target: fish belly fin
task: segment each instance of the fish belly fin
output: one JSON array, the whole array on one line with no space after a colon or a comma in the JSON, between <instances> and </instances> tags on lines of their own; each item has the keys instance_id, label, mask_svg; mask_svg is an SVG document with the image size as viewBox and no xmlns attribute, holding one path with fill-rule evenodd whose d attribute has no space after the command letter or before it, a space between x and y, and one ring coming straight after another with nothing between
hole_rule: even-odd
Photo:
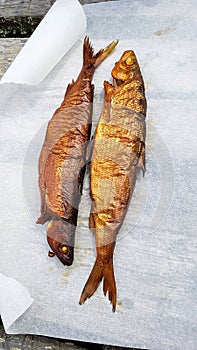
<instances>
[{"instance_id":1,"label":"fish belly fin","mask_svg":"<svg viewBox=\"0 0 197 350\"><path fill-rule=\"evenodd\" d=\"M145 158L145 146L144 142L141 143L142 145L141 151L138 162L138 167L142 170L143 174L144 177L146 169Z\"/></svg>"},{"instance_id":2,"label":"fish belly fin","mask_svg":"<svg viewBox=\"0 0 197 350\"><path fill-rule=\"evenodd\" d=\"M40 214L42 215L37 219L36 224L42 224L42 225L48 221L49 221L49 220L51 216L47 213L42 213L44 214Z\"/></svg>"},{"instance_id":3,"label":"fish belly fin","mask_svg":"<svg viewBox=\"0 0 197 350\"><path fill-rule=\"evenodd\" d=\"M115 40L108 45L105 49L102 49L94 55L94 51L92 47L88 37L86 36L84 40L83 53L83 65L91 65L95 67L96 68L113 50L117 44L119 40Z\"/></svg>"},{"instance_id":4,"label":"fish belly fin","mask_svg":"<svg viewBox=\"0 0 197 350\"><path fill-rule=\"evenodd\" d=\"M97 256L94 266L86 283L81 295L79 303L80 305L82 304L95 293L99 285L103 278L103 290L105 296L108 291L108 297L112 305L112 311L115 312L116 308L116 286L113 268L113 262L111 261L103 265L102 261Z\"/></svg>"},{"instance_id":5,"label":"fish belly fin","mask_svg":"<svg viewBox=\"0 0 197 350\"><path fill-rule=\"evenodd\" d=\"M48 222L48 214L46 212L46 189L45 184L41 175L39 178L39 183L41 198L41 214L39 218L37 219L36 223L39 224L44 224L47 220Z\"/></svg>"}]
</instances>

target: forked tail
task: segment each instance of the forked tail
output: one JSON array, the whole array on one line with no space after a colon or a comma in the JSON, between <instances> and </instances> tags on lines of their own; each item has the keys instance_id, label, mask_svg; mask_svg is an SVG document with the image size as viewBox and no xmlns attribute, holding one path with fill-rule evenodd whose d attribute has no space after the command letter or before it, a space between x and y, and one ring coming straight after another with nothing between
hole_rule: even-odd
<instances>
[{"instance_id":1,"label":"forked tail","mask_svg":"<svg viewBox=\"0 0 197 350\"><path fill-rule=\"evenodd\" d=\"M94 53L93 49L91 45L88 37L85 37L84 41L83 54L84 59L83 64L86 65L91 65L95 68L111 53L117 44L119 40L115 40L108 45L105 49L102 49L99 51L94 55Z\"/></svg>"},{"instance_id":2,"label":"forked tail","mask_svg":"<svg viewBox=\"0 0 197 350\"><path fill-rule=\"evenodd\" d=\"M111 259L108 263L103 263L97 256L94 266L86 283L81 295L80 299L79 304L83 304L86 300L86 299L91 297L94 293L102 280L103 278L103 290L105 297L108 291L108 297L112 305L112 311L115 312L116 308L116 284L114 274L113 266L113 262Z\"/></svg>"}]
</instances>

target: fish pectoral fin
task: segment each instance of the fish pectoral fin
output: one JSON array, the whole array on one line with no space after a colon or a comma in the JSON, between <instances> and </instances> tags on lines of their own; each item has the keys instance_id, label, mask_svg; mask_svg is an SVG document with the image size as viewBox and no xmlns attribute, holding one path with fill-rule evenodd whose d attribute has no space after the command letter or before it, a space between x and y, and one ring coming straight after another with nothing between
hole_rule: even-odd
<instances>
[{"instance_id":1,"label":"fish pectoral fin","mask_svg":"<svg viewBox=\"0 0 197 350\"><path fill-rule=\"evenodd\" d=\"M143 174L144 177L146 169L145 160L145 146L144 142L141 142L141 146L142 145L140 154L138 162L138 167L142 170Z\"/></svg>"},{"instance_id":2,"label":"fish pectoral fin","mask_svg":"<svg viewBox=\"0 0 197 350\"><path fill-rule=\"evenodd\" d=\"M99 285L103 278L103 289L104 295L106 295L108 291L108 297L110 301L112 304L112 311L115 312L116 308L116 286L113 268L113 262L111 261L104 265L103 265L98 257L97 257L93 268L82 292L79 303L80 305L82 304L95 293Z\"/></svg>"},{"instance_id":3,"label":"fish pectoral fin","mask_svg":"<svg viewBox=\"0 0 197 350\"><path fill-rule=\"evenodd\" d=\"M51 215L50 211L47 206L47 200L46 187L44 182L41 187L40 185L41 191L41 214L39 218L37 219L36 223L38 224L42 224L42 225L48 221L50 219Z\"/></svg>"},{"instance_id":4,"label":"fish pectoral fin","mask_svg":"<svg viewBox=\"0 0 197 350\"><path fill-rule=\"evenodd\" d=\"M105 99L104 104L99 123L106 123L110 120L110 116L111 106L112 95L114 88L108 81L104 81L104 83Z\"/></svg>"},{"instance_id":5,"label":"fish pectoral fin","mask_svg":"<svg viewBox=\"0 0 197 350\"><path fill-rule=\"evenodd\" d=\"M105 79L104 83L105 99L105 101L110 102L111 102L111 97L113 96L111 96L114 90L115 90L113 85L112 85L107 81Z\"/></svg>"},{"instance_id":6,"label":"fish pectoral fin","mask_svg":"<svg viewBox=\"0 0 197 350\"><path fill-rule=\"evenodd\" d=\"M112 94L114 90L114 88L108 81L104 81L104 93L105 91L104 104L102 110L101 116L100 117L99 124L106 123L110 120L111 103L112 99Z\"/></svg>"},{"instance_id":7,"label":"fish pectoral fin","mask_svg":"<svg viewBox=\"0 0 197 350\"><path fill-rule=\"evenodd\" d=\"M43 176L44 169L40 169L39 172L40 172L39 179L39 187L41 199L41 216L43 216L45 214L46 210L46 185L44 179L44 174Z\"/></svg>"},{"instance_id":8,"label":"fish pectoral fin","mask_svg":"<svg viewBox=\"0 0 197 350\"><path fill-rule=\"evenodd\" d=\"M50 217L50 214L46 213L44 213L37 219L36 224L41 224L42 225L48 221L49 221Z\"/></svg>"}]
</instances>

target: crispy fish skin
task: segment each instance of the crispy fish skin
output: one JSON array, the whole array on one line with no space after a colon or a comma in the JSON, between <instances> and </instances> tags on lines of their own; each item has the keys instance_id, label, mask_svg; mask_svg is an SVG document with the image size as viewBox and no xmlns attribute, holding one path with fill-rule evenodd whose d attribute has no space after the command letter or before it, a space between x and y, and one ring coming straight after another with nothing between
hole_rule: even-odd
<instances>
[{"instance_id":1,"label":"crispy fish skin","mask_svg":"<svg viewBox=\"0 0 197 350\"><path fill-rule=\"evenodd\" d=\"M135 186L137 170L140 167L145 172L145 139L146 129L145 125L146 107L146 102L143 79L140 70L136 57L133 51L129 50L124 52L122 56L115 66L112 71L113 85L104 81L105 97L103 109L101 115L95 134L95 138L91 163L90 176L90 192L92 203L89 221L90 227L95 234L97 255L95 263L81 295L80 304L84 303L86 299L92 296L103 278L103 289L104 295L108 294L109 299L112 304L112 310L116 311L116 300L117 298L116 287L113 265L113 256L115 245L116 237L123 222Z\"/></svg>"},{"instance_id":2,"label":"crispy fish skin","mask_svg":"<svg viewBox=\"0 0 197 350\"><path fill-rule=\"evenodd\" d=\"M50 221L47 228L47 239L50 246L54 253L64 265L71 265L74 257L74 249L75 231L77 223L78 207L80 202L85 171L87 143L90 138L92 118L93 86L91 83L95 68L109 55L116 45L117 41L112 42L109 46L95 54L87 37L84 39L83 54L83 65L80 73L76 81L69 84L63 101L61 105L56 111L48 124L44 143L39 158L39 186L41 198L41 215L36 222L43 225L46 221Z\"/></svg>"}]
</instances>

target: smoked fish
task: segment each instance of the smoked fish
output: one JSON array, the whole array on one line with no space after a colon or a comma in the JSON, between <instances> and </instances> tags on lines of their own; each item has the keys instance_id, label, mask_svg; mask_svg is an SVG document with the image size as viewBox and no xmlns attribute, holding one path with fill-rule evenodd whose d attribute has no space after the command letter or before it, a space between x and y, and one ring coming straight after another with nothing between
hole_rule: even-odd
<instances>
[{"instance_id":1,"label":"smoked fish","mask_svg":"<svg viewBox=\"0 0 197 350\"><path fill-rule=\"evenodd\" d=\"M123 222L135 185L138 168L141 168L144 174L145 168L145 140L146 128L145 124L146 110L146 101L144 83L134 51L126 50L123 54L112 70L113 85L106 81L104 83L105 99L100 119L95 132L93 151L92 155L90 173L90 194L92 201L89 223L90 228L95 234L97 257L93 268L82 292L79 303L83 304L87 298L92 297L103 278L103 289L104 295L108 294L109 299L112 304L112 310L116 311L116 302L117 298L116 285L113 266L113 256L117 234Z\"/></svg>"},{"instance_id":2,"label":"smoked fish","mask_svg":"<svg viewBox=\"0 0 197 350\"><path fill-rule=\"evenodd\" d=\"M71 265L74 257L74 250L75 232L77 224L78 210L82 192L83 181L85 172L86 156L88 141L90 138L92 118L93 88L91 81L96 67L109 55L116 45L118 41L113 41L109 46L94 55L93 49L89 41L89 37L85 37L83 47L83 66L76 81L68 85L64 99L61 105L54 114L48 124L45 139L41 151L39 159L39 185L41 200L41 214L36 223L43 224L48 221L47 232L47 240L53 252L49 256L57 256L64 265Z\"/></svg>"}]
</instances>

